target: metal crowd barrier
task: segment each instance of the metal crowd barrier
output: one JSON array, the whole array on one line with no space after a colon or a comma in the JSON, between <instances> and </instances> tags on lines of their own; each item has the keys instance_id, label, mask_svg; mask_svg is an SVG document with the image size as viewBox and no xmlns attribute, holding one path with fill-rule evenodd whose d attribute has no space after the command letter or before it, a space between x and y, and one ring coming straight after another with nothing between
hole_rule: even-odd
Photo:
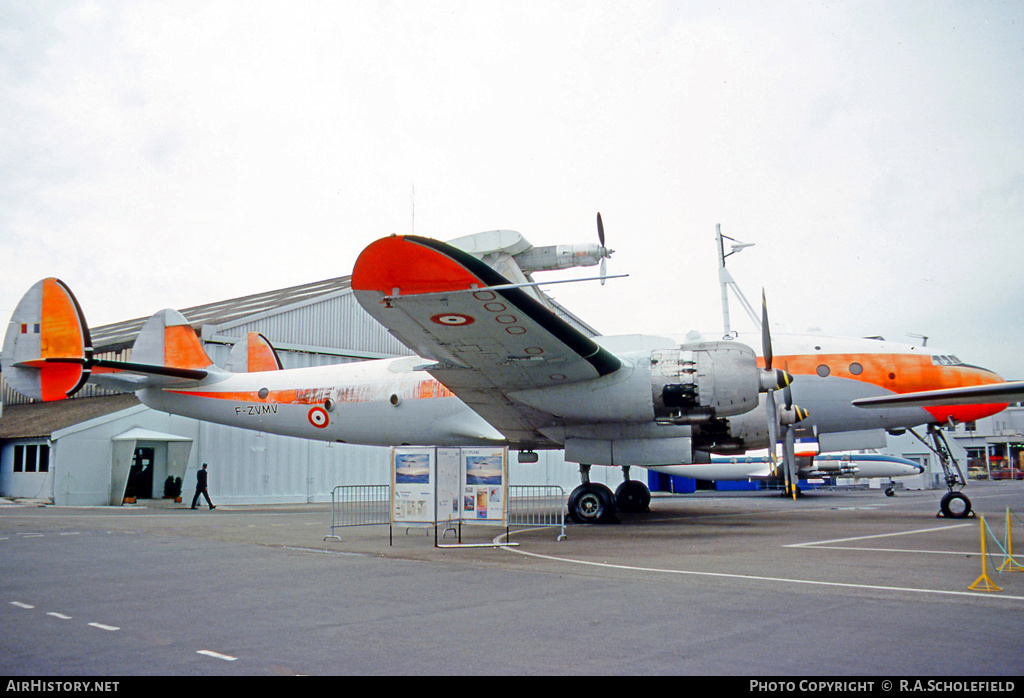
<instances>
[{"instance_id":1,"label":"metal crowd barrier","mask_svg":"<svg viewBox=\"0 0 1024 698\"><path fill-rule=\"evenodd\" d=\"M391 506L390 485L351 485L351 486L335 486L332 491L332 512L331 535L325 536L324 540L333 539L342 540L335 530L345 527L386 524L391 524Z\"/></svg>"},{"instance_id":2,"label":"metal crowd barrier","mask_svg":"<svg viewBox=\"0 0 1024 698\"><path fill-rule=\"evenodd\" d=\"M563 487L550 485L509 485L508 490L508 524L506 528L506 541L512 527L559 527L558 541L566 539L565 526L566 499Z\"/></svg>"}]
</instances>

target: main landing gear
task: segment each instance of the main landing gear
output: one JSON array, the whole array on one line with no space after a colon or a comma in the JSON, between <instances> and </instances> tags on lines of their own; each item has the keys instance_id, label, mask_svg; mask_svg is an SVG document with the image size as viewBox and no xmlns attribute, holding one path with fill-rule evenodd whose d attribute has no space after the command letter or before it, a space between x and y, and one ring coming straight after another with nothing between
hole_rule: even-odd
<instances>
[{"instance_id":1,"label":"main landing gear","mask_svg":"<svg viewBox=\"0 0 1024 698\"><path fill-rule=\"evenodd\" d=\"M940 428L934 424L928 424L927 440L919 435L912 429L907 430L938 456L948 491L941 499L939 516L943 516L947 518L966 518L972 515L972 505L970 500L963 492L955 488L962 488L967 484L958 463L951 453L947 442Z\"/></svg>"},{"instance_id":2,"label":"main landing gear","mask_svg":"<svg viewBox=\"0 0 1024 698\"><path fill-rule=\"evenodd\" d=\"M606 485L590 482L590 464L580 464L581 485L574 489L568 499L568 514L571 519L579 523L614 523L618 521L615 511L632 512L648 511L651 496L650 492L645 483L629 479L629 466L623 467L625 481L613 492Z\"/></svg>"}]
</instances>

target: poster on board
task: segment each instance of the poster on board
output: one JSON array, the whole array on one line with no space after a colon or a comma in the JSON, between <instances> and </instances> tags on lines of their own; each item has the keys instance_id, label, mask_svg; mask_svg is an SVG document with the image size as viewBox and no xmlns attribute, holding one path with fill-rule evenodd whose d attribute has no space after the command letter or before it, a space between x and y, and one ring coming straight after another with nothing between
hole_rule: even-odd
<instances>
[{"instance_id":1,"label":"poster on board","mask_svg":"<svg viewBox=\"0 0 1024 698\"><path fill-rule=\"evenodd\" d=\"M436 523L435 493L435 467L436 449L427 447L397 447L392 449L392 522L397 523Z\"/></svg>"},{"instance_id":2,"label":"poster on board","mask_svg":"<svg viewBox=\"0 0 1024 698\"><path fill-rule=\"evenodd\" d=\"M507 510L506 504L507 494L507 450L503 448L461 448L463 480L462 516L465 522L477 521L482 522L505 523Z\"/></svg>"}]
</instances>

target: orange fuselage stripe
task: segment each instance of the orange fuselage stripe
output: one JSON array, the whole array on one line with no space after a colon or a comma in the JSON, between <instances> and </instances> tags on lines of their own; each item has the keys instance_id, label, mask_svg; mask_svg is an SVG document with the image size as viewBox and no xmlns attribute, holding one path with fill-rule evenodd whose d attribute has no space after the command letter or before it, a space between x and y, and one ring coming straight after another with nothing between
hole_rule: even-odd
<instances>
[{"instance_id":1,"label":"orange fuselage stripe","mask_svg":"<svg viewBox=\"0 0 1024 698\"><path fill-rule=\"evenodd\" d=\"M329 399L339 403L353 403L387 401L394 392L388 385L361 385L359 386L345 386L333 388L272 390L264 397L260 397L257 391L205 391L175 390L170 392L191 396L240 402L279 404L296 404L303 405L322 404ZM436 380L423 380L397 394L403 399L426 399L452 397L454 394Z\"/></svg>"},{"instance_id":2,"label":"orange fuselage stripe","mask_svg":"<svg viewBox=\"0 0 1024 698\"><path fill-rule=\"evenodd\" d=\"M820 376L819 367L824 366L828 368L827 376L870 383L896 393L904 393L1006 382L993 372L977 367L965 365L942 366L933 364L930 355L838 353L815 355L784 355L773 358L773 366L785 370L795 376ZM958 422L973 421L1004 409L1006 404L978 404L980 405L934 406L924 408L939 422L944 422L951 418ZM759 365L764 366L763 359L758 358Z\"/></svg>"}]
</instances>

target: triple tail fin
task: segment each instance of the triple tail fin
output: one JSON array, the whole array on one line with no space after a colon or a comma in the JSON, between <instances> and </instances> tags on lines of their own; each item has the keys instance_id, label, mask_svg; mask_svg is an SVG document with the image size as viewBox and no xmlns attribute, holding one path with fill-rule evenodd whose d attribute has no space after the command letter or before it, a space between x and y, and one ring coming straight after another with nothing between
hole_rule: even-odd
<instances>
[{"instance_id":1,"label":"triple tail fin","mask_svg":"<svg viewBox=\"0 0 1024 698\"><path fill-rule=\"evenodd\" d=\"M146 367L150 369L169 369L173 372L152 370L148 372L164 375L178 375L174 370L189 371L199 370L204 371L212 367L213 362L208 355L195 331L184 316L176 310L166 309L155 313L143 326L133 346L131 366L137 368Z\"/></svg>"},{"instance_id":2,"label":"triple tail fin","mask_svg":"<svg viewBox=\"0 0 1024 698\"><path fill-rule=\"evenodd\" d=\"M66 399L74 394L90 379L106 388L132 391L149 387L159 387L173 382L201 380L217 370L188 321L175 310L159 311L145 323L135 343L131 362L94 359L89 330L78 302L66 284L55 278L47 278L35 284L18 304L6 332L0 362L3 377L11 388L33 400L52 401Z\"/></svg>"},{"instance_id":3,"label":"triple tail fin","mask_svg":"<svg viewBox=\"0 0 1024 698\"><path fill-rule=\"evenodd\" d=\"M237 373L257 372L281 370L283 367L276 351L267 338L259 332L249 332L246 338L235 343L229 356L226 366L227 370Z\"/></svg>"},{"instance_id":4,"label":"triple tail fin","mask_svg":"<svg viewBox=\"0 0 1024 698\"><path fill-rule=\"evenodd\" d=\"M7 384L16 391L34 400L51 401L65 399L79 390L89 379L92 354L91 340L87 324L77 300L66 284L55 278L46 278L33 285L16 307L7 329L0 359L0 369Z\"/></svg>"}]
</instances>

